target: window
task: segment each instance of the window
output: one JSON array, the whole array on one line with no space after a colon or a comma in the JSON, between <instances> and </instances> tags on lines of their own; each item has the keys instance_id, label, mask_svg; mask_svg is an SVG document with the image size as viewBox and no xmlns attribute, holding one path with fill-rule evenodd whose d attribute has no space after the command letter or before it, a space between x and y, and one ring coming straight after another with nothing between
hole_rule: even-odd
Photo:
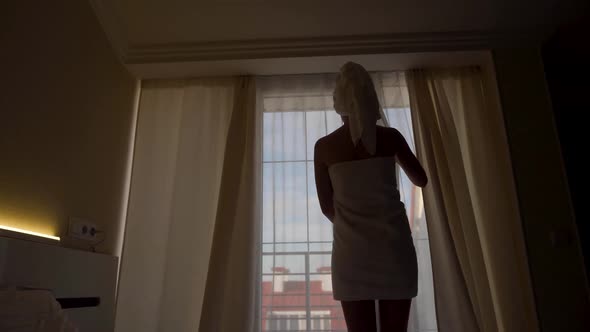
<instances>
[{"instance_id":1,"label":"window","mask_svg":"<svg viewBox=\"0 0 590 332\"><path fill-rule=\"evenodd\" d=\"M305 320L305 311L277 311L275 312L270 312L268 316L268 327L267 331L298 331L305 330L306 323Z\"/></svg>"},{"instance_id":2,"label":"window","mask_svg":"<svg viewBox=\"0 0 590 332\"><path fill-rule=\"evenodd\" d=\"M313 153L315 141L341 126L341 119L332 108L333 75L310 75L264 78L259 81L259 94L263 120L263 203L262 252L262 289L261 326L263 331L347 331L340 304L333 300L331 280L332 225L321 213L314 182ZM400 174L399 184L400 192L407 208L419 257L420 279L420 295L414 302L410 322L412 332L436 331L430 271L428 240L420 193L404 175ZM382 104L386 106L385 113L392 126L398 128L413 147L413 142L409 109L407 105L407 91L401 82L403 77L396 73L385 73L377 76L378 92L382 92Z\"/></svg>"}]
</instances>

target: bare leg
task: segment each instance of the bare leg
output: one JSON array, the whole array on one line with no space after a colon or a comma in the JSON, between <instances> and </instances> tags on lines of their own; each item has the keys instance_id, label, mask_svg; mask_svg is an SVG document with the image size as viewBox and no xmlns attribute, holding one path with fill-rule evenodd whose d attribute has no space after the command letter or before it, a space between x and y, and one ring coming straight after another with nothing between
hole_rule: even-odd
<instances>
[{"instance_id":1,"label":"bare leg","mask_svg":"<svg viewBox=\"0 0 590 332\"><path fill-rule=\"evenodd\" d=\"M411 303L411 299L405 299L401 300L379 300L380 320L381 332L407 332L408 322Z\"/></svg>"},{"instance_id":2,"label":"bare leg","mask_svg":"<svg viewBox=\"0 0 590 332\"><path fill-rule=\"evenodd\" d=\"M377 332L376 323L375 301L369 300L364 300L362 301L342 301L341 303L348 331L349 332Z\"/></svg>"}]
</instances>

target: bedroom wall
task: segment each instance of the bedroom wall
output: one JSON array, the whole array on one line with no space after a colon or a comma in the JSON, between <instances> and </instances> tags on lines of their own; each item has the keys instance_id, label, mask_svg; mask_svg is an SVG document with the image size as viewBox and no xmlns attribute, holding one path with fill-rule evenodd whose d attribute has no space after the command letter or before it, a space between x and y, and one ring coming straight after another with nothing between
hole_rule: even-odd
<instances>
[{"instance_id":1,"label":"bedroom wall","mask_svg":"<svg viewBox=\"0 0 590 332\"><path fill-rule=\"evenodd\" d=\"M590 276L590 217L586 204L586 187L583 180L585 172L590 166L586 158L586 150L580 148L580 142L587 141L587 129L586 112L580 111L590 109L590 102L586 96L590 88L590 83L587 79L590 74L590 47L587 43L583 42L590 28L590 9L584 16L560 27L543 46L542 56L557 129L575 214L583 254L585 259L586 277Z\"/></svg>"},{"instance_id":2,"label":"bedroom wall","mask_svg":"<svg viewBox=\"0 0 590 332\"><path fill-rule=\"evenodd\" d=\"M550 101L548 93L539 48L516 48L496 49L493 53L499 91L505 119L522 219L541 330L545 332L572 331L586 331L590 323L590 318L587 314L590 310L590 306L582 256L562 158Z\"/></svg>"},{"instance_id":3,"label":"bedroom wall","mask_svg":"<svg viewBox=\"0 0 590 332\"><path fill-rule=\"evenodd\" d=\"M0 224L63 236L66 234L69 216L83 217L93 222L104 232L105 240L96 250L116 255L120 252L122 212L130 147L129 142L134 121L133 108L137 82L119 62L87 1L59 0L35 2L12 2L4 5L0 15L2 52L0 56L3 76L0 85ZM83 244L64 238L62 245L88 248Z\"/></svg>"}]
</instances>

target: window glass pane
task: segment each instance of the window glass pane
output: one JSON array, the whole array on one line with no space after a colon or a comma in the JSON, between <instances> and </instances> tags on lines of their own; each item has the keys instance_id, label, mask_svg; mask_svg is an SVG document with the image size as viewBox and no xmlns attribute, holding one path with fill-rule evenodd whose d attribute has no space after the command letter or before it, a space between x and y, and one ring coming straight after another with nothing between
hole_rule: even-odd
<instances>
[{"instance_id":1,"label":"window glass pane","mask_svg":"<svg viewBox=\"0 0 590 332\"><path fill-rule=\"evenodd\" d=\"M406 140L411 149L414 151L414 140L412 126L410 108L389 108L385 110L385 111L390 127L396 128L402 135Z\"/></svg>"},{"instance_id":2,"label":"window glass pane","mask_svg":"<svg viewBox=\"0 0 590 332\"><path fill-rule=\"evenodd\" d=\"M305 255L287 254L283 255L279 254L273 255L269 255L265 254L262 261L263 263L263 274L273 274L277 275L282 274L298 273L305 274Z\"/></svg>"},{"instance_id":3,"label":"window glass pane","mask_svg":"<svg viewBox=\"0 0 590 332\"><path fill-rule=\"evenodd\" d=\"M332 249L332 240L325 242L310 242L309 247L309 251L312 252L326 252L331 253Z\"/></svg>"},{"instance_id":4,"label":"window glass pane","mask_svg":"<svg viewBox=\"0 0 590 332\"><path fill-rule=\"evenodd\" d=\"M274 242L274 229L273 224L275 209L275 198L274 200L276 194L274 190L274 175L273 173L274 169L273 164L263 164L263 191L262 195L263 203L263 226L262 239L263 243L267 243Z\"/></svg>"},{"instance_id":5,"label":"window glass pane","mask_svg":"<svg viewBox=\"0 0 590 332\"><path fill-rule=\"evenodd\" d=\"M330 133L332 132L341 126L343 122L342 121L341 117L334 110L330 110L326 112L327 122L327 132Z\"/></svg>"},{"instance_id":6,"label":"window glass pane","mask_svg":"<svg viewBox=\"0 0 590 332\"><path fill-rule=\"evenodd\" d=\"M309 254L309 273L324 273L329 276L331 272L331 252L326 254Z\"/></svg>"},{"instance_id":7,"label":"window glass pane","mask_svg":"<svg viewBox=\"0 0 590 332\"><path fill-rule=\"evenodd\" d=\"M272 219L274 227L274 241L279 242L296 242L307 241L307 203L308 199L306 183L307 183L306 162L285 162L283 163L273 163L267 164L268 168L272 169L273 203L273 217Z\"/></svg>"},{"instance_id":8,"label":"window glass pane","mask_svg":"<svg viewBox=\"0 0 590 332\"><path fill-rule=\"evenodd\" d=\"M308 243L306 242L301 243L299 242L291 242L287 243L276 243L275 246L275 252L279 253L284 252L307 252L308 250Z\"/></svg>"},{"instance_id":9,"label":"window glass pane","mask_svg":"<svg viewBox=\"0 0 590 332\"><path fill-rule=\"evenodd\" d=\"M305 151L306 147L304 138L305 136L304 112L273 112L273 113L263 113L263 161L288 161L305 160Z\"/></svg>"},{"instance_id":10,"label":"window glass pane","mask_svg":"<svg viewBox=\"0 0 590 332\"><path fill-rule=\"evenodd\" d=\"M263 253L273 253L274 251L274 244L270 243L266 243L262 245L263 249Z\"/></svg>"},{"instance_id":11,"label":"window glass pane","mask_svg":"<svg viewBox=\"0 0 590 332\"><path fill-rule=\"evenodd\" d=\"M314 154L314 146L318 139L326 135L327 129L326 116L325 111L313 111L311 112L306 112L306 125L307 135L306 139L307 153L307 160L313 160Z\"/></svg>"}]
</instances>

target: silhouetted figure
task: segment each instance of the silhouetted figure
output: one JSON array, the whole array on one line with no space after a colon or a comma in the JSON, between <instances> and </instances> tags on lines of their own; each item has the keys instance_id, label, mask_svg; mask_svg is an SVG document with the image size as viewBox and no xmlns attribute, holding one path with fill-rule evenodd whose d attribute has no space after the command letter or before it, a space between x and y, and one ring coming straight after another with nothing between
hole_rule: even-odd
<instances>
[{"instance_id":1,"label":"silhouetted figure","mask_svg":"<svg viewBox=\"0 0 590 332\"><path fill-rule=\"evenodd\" d=\"M322 213L333 223L334 239L332 257L332 279L334 299L341 302L347 326L350 332L376 332L375 300L379 300L381 331L407 331L411 299L417 295L417 259L404 205L401 201L396 181L395 162L399 164L414 184L421 187L427 184L427 175L398 130L376 125L382 113L370 75L361 65L349 62L341 68L334 94L334 107L344 121L343 126L318 141L315 146L315 179Z\"/></svg>"}]
</instances>

